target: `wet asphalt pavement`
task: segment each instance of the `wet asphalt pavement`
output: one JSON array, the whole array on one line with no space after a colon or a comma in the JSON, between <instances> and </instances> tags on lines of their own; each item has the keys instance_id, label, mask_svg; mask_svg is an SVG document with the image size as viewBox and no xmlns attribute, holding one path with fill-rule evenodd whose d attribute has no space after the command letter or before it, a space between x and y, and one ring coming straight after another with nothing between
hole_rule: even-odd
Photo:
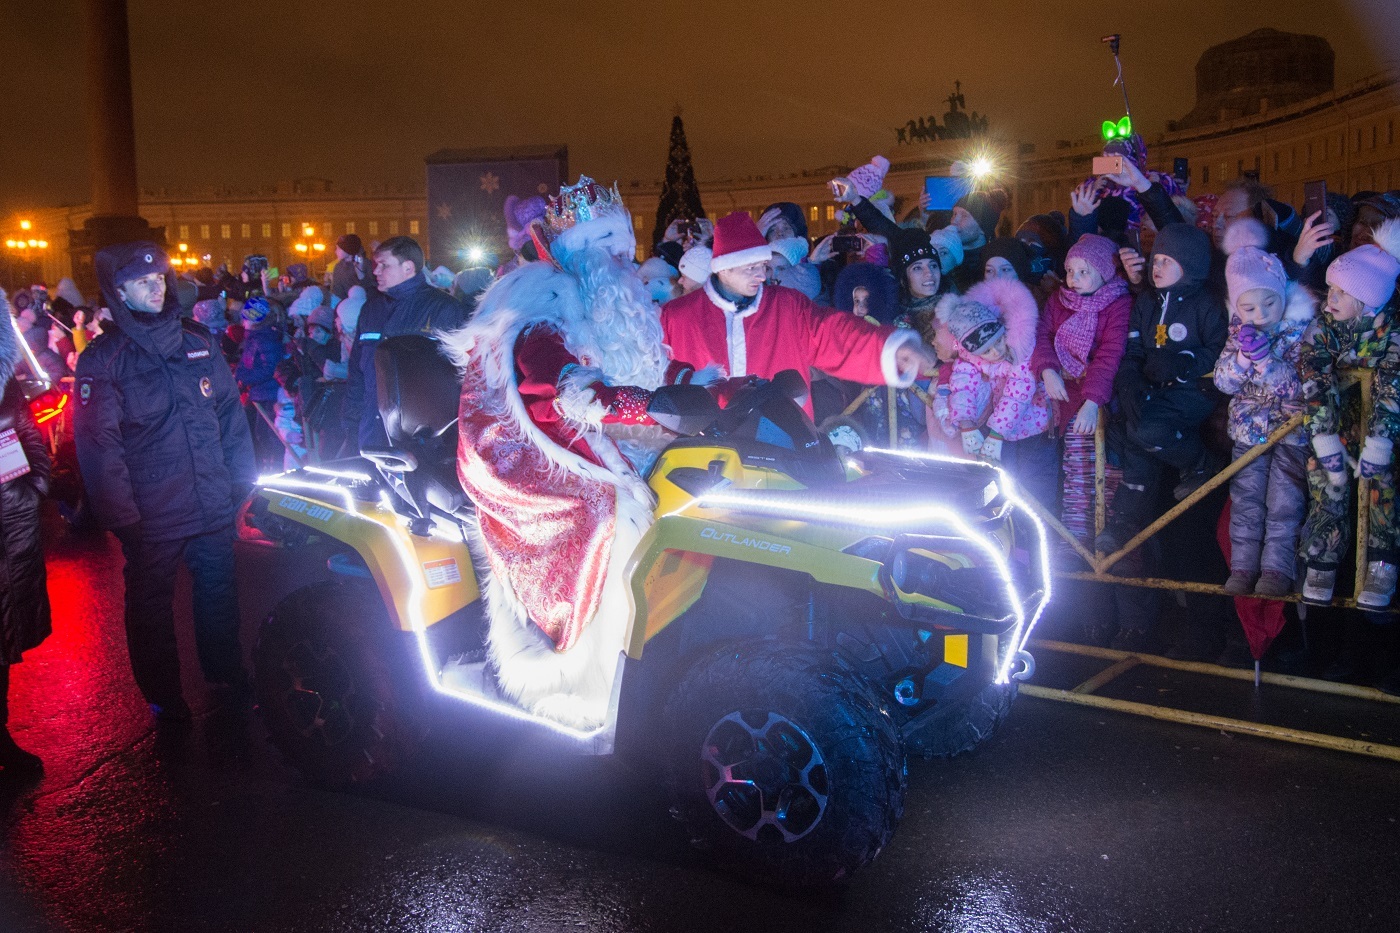
<instances>
[{"instance_id":1,"label":"wet asphalt pavement","mask_svg":"<svg viewBox=\"0 0 1400 933\"><path fill-rule=\"evenodd\" d=\"M732 931L1112 931L1263 930L1392 931L1400 928L1400 764L1021 698L1002 734L978 754L950 762L912 762L905 818L890 847L837 894L793 896L751 886L712 870L666 814L665 800L646 778L610 761L576 760L468 717L440 724L408 771L392 783L348 794L312 789L278 761L251 712L223 706L201 683L187 651L186 692L197 712L192 731L157 732L129 674L120 622L120 559L114 540L73 535L55 522L48 528L56 634L14 671L13 730L47 762L43 779L20 787L0 784L0 932L63 931ZM1327 696L1262 702L1246 684L1208 684L1146 672L1117 688L1132 699L1180 693L1189 705L1214 690L1227 713L1320 719L1400 744L1400 706L1377 710ZM266 553L253 556L257 583L244 591L247 641L279 588L275 565ZM1037 682L1073 684L1078 661L1045 659Z\"/></svg>"}]
</instances>

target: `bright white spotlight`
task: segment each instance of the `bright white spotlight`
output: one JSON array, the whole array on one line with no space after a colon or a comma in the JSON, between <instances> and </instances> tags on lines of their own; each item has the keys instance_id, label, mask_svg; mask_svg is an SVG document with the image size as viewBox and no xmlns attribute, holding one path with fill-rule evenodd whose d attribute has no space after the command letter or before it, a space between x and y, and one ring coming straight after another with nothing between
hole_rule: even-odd
<instances>
[{"instance_id":1,"label":"bright white spotlight","mask_svg":"<svg viewBox=\"0 0 1400 933\"><path fill-rule=\"evenodd\" d=\"M985 156L981 156L971 160L968 164L969 174L975 179L982 180L990 176L995 171L995 166L991 159Z\"/></svg>"}]
</instances>

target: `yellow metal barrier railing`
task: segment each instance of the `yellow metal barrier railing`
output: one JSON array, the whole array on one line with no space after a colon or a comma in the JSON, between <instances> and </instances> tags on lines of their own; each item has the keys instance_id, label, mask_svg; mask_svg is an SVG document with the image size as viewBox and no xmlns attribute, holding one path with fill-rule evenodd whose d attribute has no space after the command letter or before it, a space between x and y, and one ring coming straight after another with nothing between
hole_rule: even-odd
<instances>
[{"instance_id":1,"label":"yellow metal barrier railing","mask_svg":"<svg viewBox=\"0 0 1400 933\"><path fill-rule=\"evenodd\" d=\"M1115 552L1106 555L1089 549L1053 514L1026 489L1020 489L1021 497L1037 516L1086 562L1091 571L1055 570L1054 577L1212 595L1226 595L1223 585L1111 574L1107 572L1136 549L1224 484L1249 464L1279 443L1303 423L1303 414L1295 414L1264 441L1230 464L1138 533ZM1363 588L1367 559L1367 539L1369 527L1369 479L1362 477L1357 480L1356 568L1353 595ZM1095 432L1095 534L1101 533L1106 525L1106 416L1101 409ZM898 389L885 387L890 447L898 443L897 408ZM1347 379L1343 387L1360 382L1362 423L1369 423L1372 402L1370 379ZM868 387L842 412L849 417L871 398L878 387ZM933 402L926 391L916 385L908 389L932 411ZM1301 602L1301 595L1295 593L1282 597L1268 597L1246 594L1247 598ZM1332 606L1356 608L1355 595L1348 597L1334 597Z\"/></svg>"}]
</instances>

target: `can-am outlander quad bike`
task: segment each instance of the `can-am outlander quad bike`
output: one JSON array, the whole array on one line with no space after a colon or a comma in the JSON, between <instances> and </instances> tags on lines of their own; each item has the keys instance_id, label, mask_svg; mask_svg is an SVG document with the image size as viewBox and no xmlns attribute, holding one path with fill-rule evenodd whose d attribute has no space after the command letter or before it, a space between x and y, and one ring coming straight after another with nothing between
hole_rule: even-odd
<instances>
[{"instance_id":1,"label":"can-am outlander quad bike","mask_svg":"<svg viewBox=\"0 0 1400 933\"><path fill-rule=\"evenodd\" d=\"M263 535L294 547L314 537L342 547L329 561L335 580L306 586L279 603L263 626L254 660L257 703L275 745L311 779L335 786L392 772L421 737L424 701L483 707L529 728L558 732L584 753L621 755L665 766L677 815L721 863L768 883L803 885L830 883L869 863L889 840L902 814L908 753L943 757L972 749L992 735L1033 664L1024 646L1050 592L1045 534L998 469L984 464L865 449L843 458L793 399L806 390L796 372L741 390L722 411L703 387L668 387L657 392L650 413L676 435L645 477L657 500L656 519L628 564L634 609L606 724L586 734L531 715L496 692L483 649L485 622L466 533L474 515L454 473L459 376L428 337L387 339L376 351L380 405L391 446L358 459L263 479L243 517Z\"/></svg>"}]
</instances>

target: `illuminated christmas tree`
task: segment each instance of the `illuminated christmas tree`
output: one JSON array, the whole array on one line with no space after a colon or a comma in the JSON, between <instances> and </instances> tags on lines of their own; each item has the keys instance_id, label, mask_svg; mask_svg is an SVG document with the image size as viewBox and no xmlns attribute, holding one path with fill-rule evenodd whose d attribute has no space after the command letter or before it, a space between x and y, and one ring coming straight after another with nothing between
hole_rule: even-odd
<instances>
[{"instance_id":1,"label":"illuminated christmas tree","mask_svg":"<svg viewBox=\"0 0 1400 933\"><path fill-rule=\"evenodd\" d=\"M658 206L653 237L653 246L659 243L669 225L676 219L697 219L703 217L704 213L679 108L678 107L671 126L669 149L664 183Z\"/></svg>"}]
</instances>

